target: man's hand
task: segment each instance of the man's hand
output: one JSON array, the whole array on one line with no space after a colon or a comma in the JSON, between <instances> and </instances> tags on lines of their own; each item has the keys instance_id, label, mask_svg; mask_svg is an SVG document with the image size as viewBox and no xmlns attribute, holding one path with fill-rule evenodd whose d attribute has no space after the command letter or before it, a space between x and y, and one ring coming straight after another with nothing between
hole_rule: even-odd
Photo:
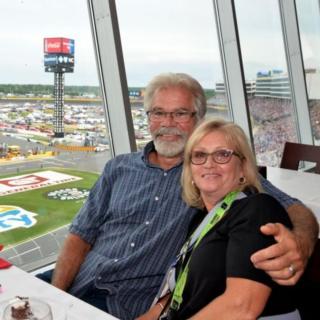
<instances>
[{"instance_id":1,"label":"man's hand","mask_svg":"<svg viewBox=\"0 0 320 320\"><path fill-rule=\"evenodd\" d=\"M277 243L267 248L258 251L251 256L251 260L256 268L264 270L275 282L281 285L295 285L303 273L308 261L309 255L307 252L303 252L303 247L299 238L291 231L281 224L277 223L268 223L260 228L261 232L266 235L270 235L274 237Z\"/></svg>"}]
</instances>

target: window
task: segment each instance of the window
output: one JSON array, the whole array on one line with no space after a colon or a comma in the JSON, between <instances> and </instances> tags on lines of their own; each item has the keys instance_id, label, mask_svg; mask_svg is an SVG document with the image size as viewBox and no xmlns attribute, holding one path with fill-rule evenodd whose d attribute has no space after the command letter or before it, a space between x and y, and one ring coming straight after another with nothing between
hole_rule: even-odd
<instances>
[{"instance_id":1,"label":"window","mask_svg":"<svg viewBox=\"0 0 320 320\"><path fill-rule=\"evenodd\" d=\"M147 126L147 119L142 105L145 85L156 75L163 72L185 72L196 78L205 89L208 100L208 115L230 119L241 125L249 136L251 127L258 164L278 166L285 140L308 142L311 138L308 113L302 73L297 66L293 50L299 45L298 32L287 30L295 21L293 3L274 0L202 0L156 0L152 1L110 0L5 0L1 2L0 21L1 32L0 115L0 242L6 246L0 255L27 270L54 261L67 230L67 226L81 206L107 160L117 154L134 150L136 142L140 150L150 138ZM319 82L319 3L315 0L307 2L296 0L297 6L313 135L316 144L320 144L320 104L317 90ZM75 52L44 52L44 38L67 40L70 50L73 39ZM241 58L237 38L237 27L239 31ZM294 20L285 21L283 12ZM250 116L246 117L246 97ZM116 24L115 12L118 17L119 31ZM245 79L242 84L242 63ZM284 43L294 43L286 49ZM287 32L283 38L282 26ZM218 38L221 46L221 60ZM215 18L219 21L217 29Z\"/></svg>"},{"instance_id":2,"label":"window","mask_svg":"<svg viewBox=\"0 0 320 320\"><path fill-rule=\"evenodd\" d=\"M309 110L312 128L313 137L315 145L320 145L320 96L319 92L320 80L320 61L319 57L320 43L320 14L319 1L313 0L305 2L307 1L296 0L296 4L301 40L304 64L305 78L307 87Z\"/></svg>"},{"instance_id":3,"label":"window","mask_svg":"<svg viewBox=\"0 0 320 320\"><path fill-rule=\"evenodd\" d=\"M244 71L246 92L249 106L250 118L253 134L255 151L258 163L261 165L278 166L282 155L283 145L285 141L298 141L295 111L291 97L291 88L285 54L278 2L275 0L263 0L259 1L243 0L236 0L235 3Z\"/></svg>"},{"instance_id":4,"label":"window","mask_svg":"<svg viewBox=\"0 0 320 320\"><path fill-rule=\"evenodd\" d=\"M217 116L229 119L229 111L226 105L224 84L215 24L213 4L210 0L197 2L190 0L177 1L163 0L152 1L152 5L142 0L133 1L125 0L116 0L116 4L128 84L131 97L131 102L137 146L141 149L150 138L147 127L147 119L143 109L143 91L148 82L156 75L163 72L182 72L187 73L196 78L205 89L208 97L208 116Z\"/></svg>"},{"instance_id":5,"label":"window","mask_svg":"<svg viewBox=\"0 0 320 320\"><path fill-rule=\"evenodd\" d=\"M102 170L106 161L111 157L109 137L98 78L86 0L51 1L47 0L7 0L1 2L0 21L0 28L7 31L0 34L1 43L0 106L0 241L6 248L1 254L17 265L29 270L39 265L53 261L64 238L68 224L82 205L91 187ZM51 49L44 53L44 38L65 38L59 48L59 39L50 43ZM58 68L72 65L74 58L74 72ZM74 40L74 57L71 51L69 38ZM49 68L56 68L57 73L50 72ZM49 66L46 73L44 65L45 61Z\"/></svg>"}]
</instances>

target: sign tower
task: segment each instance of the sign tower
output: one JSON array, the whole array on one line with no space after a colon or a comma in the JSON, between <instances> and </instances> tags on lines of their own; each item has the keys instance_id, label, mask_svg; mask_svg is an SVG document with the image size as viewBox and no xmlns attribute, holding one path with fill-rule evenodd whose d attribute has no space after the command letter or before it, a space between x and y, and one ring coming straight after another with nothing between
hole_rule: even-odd
<instances>
[{"instance_id":1,"label":"sign tower","mask_svg":"<svg viewBox=\"0 0 320 320\"><path fill-rule=\"evenodd\" d=\"M44 38L44 62L45 72L54 72L54 97L55 101L54 110L54 118L53 122L54 130L54 137L59 138L64 138L64 125L63 121L64 117L64 76L65 72L70 73L74 71L74 40L72 39L57 37L53 38Z\"/></svg>"}]
</instances>

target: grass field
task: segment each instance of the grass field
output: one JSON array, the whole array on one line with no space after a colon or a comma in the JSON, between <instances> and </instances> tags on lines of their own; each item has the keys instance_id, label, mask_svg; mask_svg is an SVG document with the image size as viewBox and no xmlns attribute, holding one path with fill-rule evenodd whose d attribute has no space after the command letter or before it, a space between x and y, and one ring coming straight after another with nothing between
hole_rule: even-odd
<instances>
[{"instance_id":1,"label":"grass field","mask_svg":"<svg viewBox=\"0 0 320 320\"><path fill-rule=\"evenodd\" d=\"M51 168L50 170L77 176L82 178L82 180L66 183L54 185L38 189L22 192L0 197L0 205L14 205L37 214L36 218L37 222L35 225L30 228L19 228L3 232L0 232L0 243L5 245L14 244L30 239L69 223L82 205L85 200L65 200L67 201L49 199L46 194L51 191L67 188L79 188L90 189L97 179L98 178L98 174L74 170L57 168ZM36 171L21 172L17 175L42 171L38 170ZM0 178L8 177L8 175L5 176L0 176ZM15 175L9 175L11 177Z\"/></svg>"}]
</instances>

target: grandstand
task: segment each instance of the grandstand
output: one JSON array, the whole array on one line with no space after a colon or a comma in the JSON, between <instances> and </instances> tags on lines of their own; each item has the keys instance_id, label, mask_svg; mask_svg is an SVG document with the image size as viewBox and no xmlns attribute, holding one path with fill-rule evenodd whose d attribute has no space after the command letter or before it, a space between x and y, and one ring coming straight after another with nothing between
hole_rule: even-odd
<instances>
[{"instance_id":1,"label":"grandstand","mask_svg":"<svg viewBox=\"0 0 320 320\"><path fill-rule=\"evenodd\" d=\"M266 72L260 71L257 74L256 83L256 87L255 96L258 97L283 98L281 99L291 99L291 93L290 84L289 80L288 75L281 70L270 70Z\"/></svg>"}]
</instances>

